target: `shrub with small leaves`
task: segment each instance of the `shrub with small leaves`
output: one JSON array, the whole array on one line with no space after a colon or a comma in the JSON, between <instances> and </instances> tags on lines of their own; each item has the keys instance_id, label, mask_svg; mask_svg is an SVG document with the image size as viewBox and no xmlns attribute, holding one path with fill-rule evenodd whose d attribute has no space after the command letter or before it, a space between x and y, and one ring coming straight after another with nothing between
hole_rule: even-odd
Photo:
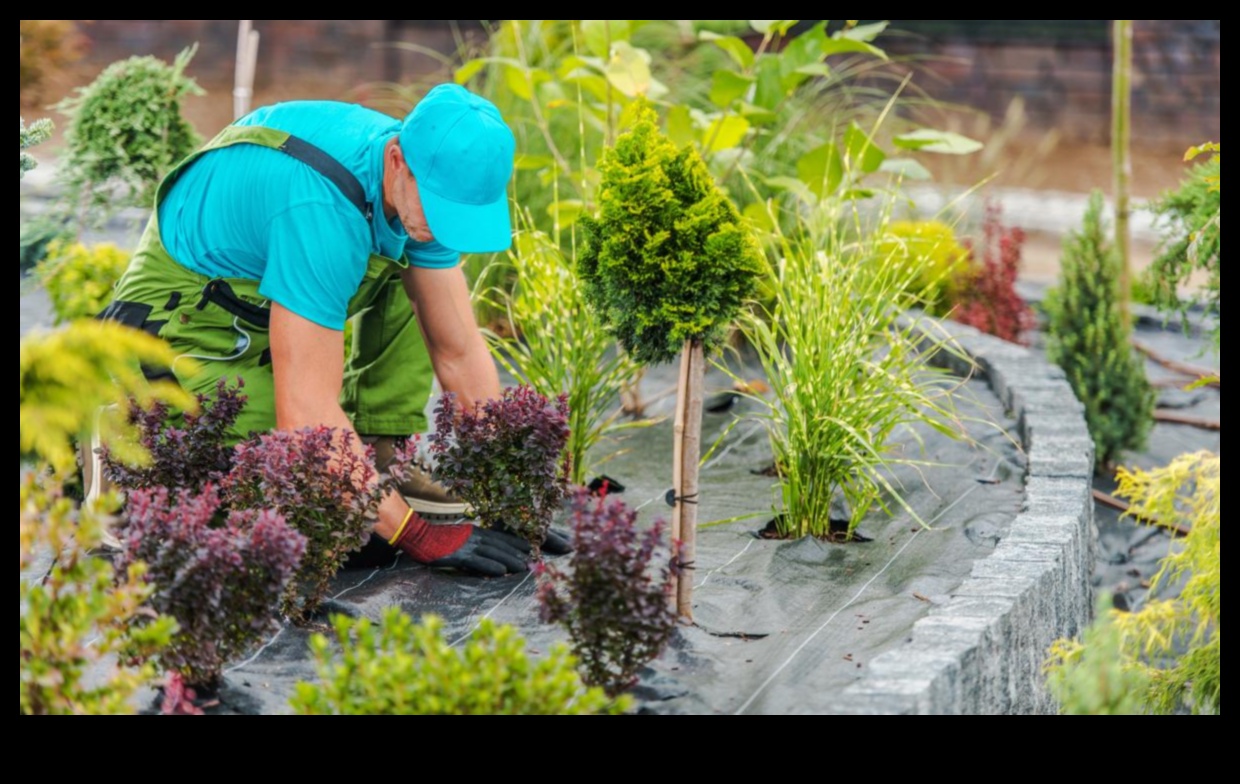
<instances>
[{"instance_id":1,"label":"shrub with small leaves","mask_svg":"<svg viewBox=\"0 0 1240 784\"><path fill-rule=\"evenodd\" d=\"M969 249L959 242L952 227L940 221L893 221L887 226L880 245L878 258L884 264L904 264L916 271L912 290L928 313L938 316L946 315L958 300L971 275Z\"/></svg>"},{"instance_id":2,"label":"shrub with small leaves","mask_svg":"<svg viewBox=\"0 0 1240 784\"><path fill-rule=\"evenodd\" d=\"M583 489L572 500L573 551L569 570L563 571L552 565L544 567L538 593L542 620L562 624L569 634L586 683L604 688L610 694L617 694L635 683L638 670L661 653L676 628L676 615L670 600L673 576L680 572L675 554L660 568L651 568L661 557L664 526L661 520L643 534L635 529L636 513L621 501L596 498Z\"/></svg>"},{"instance_id":3,"label":"shrub with small leaves","mask_svg":"<svg viewBox=\"0 0 1240 784\"><path fill-rule=\"evenodd\" d=\"M112 243L105 242L89 246L79 242L64 242L56 240L49 245L45 257L34 267L34 274L48 293L58 323L97 316L112 300L115 285L129 265L130 254Z\"/></svg>"},{"instance_id":4,"label":"shrub with small leaves","mask_svg":"<svg viewBox=\"0 0 1240 784\"><path fill-rule=\"evenodd\" d=\"M379 478L374 467L373 450L354 451L354 433L321 426L292 432L274 431L237 445L232 470L222 483L221 494L233 509L273 509L306 538L305 553L295 578L284 592L281 611L296 623L305 622L315 612L325 596L331 579L350 553L360 548L368 538L376 508L391 484ZM388 470L399 478L408 464L415 445L411 444L399 453Z\"/></svg>"},{"instance_id":5,"label":"shrub with small leaves","mask_svg":"<svg viewBox=\"0 0 1240 784\"><path fill-rule=\"evenodd\" d=\"M216 488L208 483L198 495L185 490L174 493L165 488L130 492L127 504L127 519L120 531L123 546L120 567L146 563L145 579L155 587L149 603L158 612L175 618L179 627L169 648L160 656L163 667L180 673L188 684L213 685L228 660L244 652L277 624L276 605L299 565L307 540L274 511L223 511Z\"/></svg>"},{"instance_id":6,"label":"shrub with small leaves","mask_svg":"<svg viewBox=\"0 0 1240 784\"><path fill-rule=\"evenodd\" d=\"M150 456L149 460L134 464L117 459L111 447L105 446L102 454L105 473L108 479L124 490L163 488L199 491L207 482L220 483L230 470L234 457L228 435L248 398L241 391L245 382L239 377L231 387L226 379L219 379L214 396L197 394L197 411L184 412L179 426L172 423L170 406L158 402L146 408L130 407L129 422L136 428L139 446Z\"/></svg>"},{"instance_id":7,"label":"shrub with small leaves","mask_svg":"<svg viewBox=\"0 0 1240 784\"><path fill-rule=\"evenodd\" d=\"M184 74L196 47L183 50L170 65L152 56L134 57L111 64L90 84L54 107L71 117L66 136L66 157L60 169L68 211L101 217L125 206L152 206L157 185L173 166L197 148L202 140L181 114L181 102L186 96L203 94L196 82Z\"/></svg>"},{"instance_id":8,"label":"shrub with small leaves","mask_svg":"<svg viewBox=\"0 0 1240 784\"><path fill-rule=\"evenodd\" d=\"M1045 306L1048 316L1048 358L1062 367L1074 391L1084 405L1087 424L1095 445L1097 466L1106 466L1119 457L1124 449L1140 449L1152 425L1152 413L1156 397L1145 376L1144 363L1131 346L1131 328L1122 318L1119 288L1120 259L1110 240L1101 215L1103 202L1100 190L1092 193L1081 232L1072 232L1065 238L1059 283L1046 299Z\"/></svg>"},{"instance_id":9,"label":"shrub with small leaves","mask_svg":"<svg viewBox=\"0 0 1240 784\"><path fill-rule=\"evenodd\" d=\"M605 152L598 166L601 175L598 218L581 217L587 241L578 259L578 271L584 283L586 297L612 333L639 363L669 362L680 353L687 339L701 340L708 354L722 345L728 329L744 302L752 296L763 267L761 250L736 209L718 187L693 144L680 149L658 130L657 117L650 105L636 101L633 127Z\"/></svg>"},{"instance_id":10,"label":"shrub with small leaves","mask_svg":"<svg viewBox=\"0 0 1240 784\"><path fill-rule=\"evenodd\" d=\"M528 386L506 388L501 398L480 403L473 412L460 409L451 393L445 394L436 408L436 431L431 437L431 451L436 457L434 477L473 507L480 522L488 527L508 527L530 542L535 559L566 493L570 468L565 448L569 436L567 395L560 394L554 404Z\"/></svg>"},{"instance_id":11,"label":"shrub with small leaves","mask_svg":"<svg viewBox=\"0 0 1240 784\"><path fill-rule=\"evenodd\" d=\"M958 295L958 308L952 313L955 320L1006 340L1024 344L1022 333L1034 327L1036 322L1032 311L1015 290L1025 236L1022 229L1004 226L1001 221L1001 210L996 204L988 204L980 243L969 243L972 256L972 269L965 277L962 291Z\"/></svg>"},{"instance_id":12,"label":"shrub with small leaves","mask_svg":"<svg viewBox=\"0 0 1240 784\"><path fill-rule=\"evenodd\" d=\"M310 639L321 683L299 683L290 704L295 713L312 715L413 714L441 715L506 714L621 714L630 704L627 699L610 700L600 689L585 687L573 669L575 661L562 644L554 645L543 658L533 662L525 652L525 642L513 627L483 619L467 644L459 651L443 640L441 619L428 614L419 625L397 609L388 607L379 625L365 618L354 620L341 615L332 618L341 655L336 661L326 636L316 634Z\"/></svg>"},{"instance_id":13,"label":"shrub with small leaves","mask_svg":"<svg viewBox=\"0 0 1240 784\"><path fill-rule=\"evenodd\" d=\"M19 117L19 180L24 177L25 173L35 168L37 164L34 158L25 152L26 149L44 141L50 137L52 130L52 122L47 119L35 120L29 128L24 124L24 118Z\"/></svg>"},{"instance_id":14,"label":"shrub with small leaves","mask_svg":"<svg viewBox=\"0 0 1240 784\"><path fill-rule=\"evenodd\" d=\"M130 697L137 688L153 679L156 671L149 661L133 665L132 659L143 660L157 653L169 640L176 624L170 617L145 617L144 603L151 591L142 564L129 564L116 570L105 560L88 554L100 543L103 531L99 513L91 506L77 512L57 482L29 473L20 484L19 707L20 714L100 714L133 713Z\"/></svg>"}]
</instances>

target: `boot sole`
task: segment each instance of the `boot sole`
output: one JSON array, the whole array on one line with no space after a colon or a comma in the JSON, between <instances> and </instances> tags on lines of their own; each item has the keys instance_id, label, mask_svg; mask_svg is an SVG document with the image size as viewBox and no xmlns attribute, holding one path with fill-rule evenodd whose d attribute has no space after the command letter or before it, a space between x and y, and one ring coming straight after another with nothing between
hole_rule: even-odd
<instances>
[{"instance_id":1,"label":"boot sole","mask_svg":"<svg viewBox=\"0 0 1240 784\"><path fill-rule=\"evenodd\" d=\"M412 496L403 496L405 500L413 510L425 519L438 521L447 520L456 521L471 516L472 510L466 503L436 502Z\"/></svg>"}]
</instances>

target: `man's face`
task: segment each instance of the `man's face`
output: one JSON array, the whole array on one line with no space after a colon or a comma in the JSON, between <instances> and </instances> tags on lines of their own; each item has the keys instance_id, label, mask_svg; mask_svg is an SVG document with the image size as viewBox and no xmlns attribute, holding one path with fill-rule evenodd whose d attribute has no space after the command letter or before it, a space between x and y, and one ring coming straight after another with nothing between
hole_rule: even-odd
<instances>
[{"instance_id":1,"label":"man's face","mask_svg":"<svg viewBox=\"0 0 1240 784\"><path fill-rule=\"evenodd\" d=\"M393 202L400 220L409 236L420 242L431 242L434 238L425 216L415 180L411 171L405 168L398 180L398 184L393 195Z\"/></svg>"}]
</instances>

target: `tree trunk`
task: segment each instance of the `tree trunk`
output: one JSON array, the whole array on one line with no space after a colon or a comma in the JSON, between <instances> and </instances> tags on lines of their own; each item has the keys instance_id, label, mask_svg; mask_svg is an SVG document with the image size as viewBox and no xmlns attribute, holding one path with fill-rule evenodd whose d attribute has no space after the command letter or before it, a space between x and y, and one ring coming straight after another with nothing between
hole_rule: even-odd
<instances>
[{"instance_id":1,"label":"tree trunk","mask_svg":"<svg viewBox=\"0 0 1240 784\"><path fill-rule=\"evenodd\" d=\"M1130 116L1133 20L1113 20L1113 35L1112 133L1111 137L1114 177L1115 221L1115 244L1121 260L1120 282L1120 307L1125 327L1130 323L1129 303L1131 290L1130 253L1130 209L1129 184L1131 177L1130 136Z\"/></svg>"},{"instance_id":2,"label":"tree trunk","mask_svg":"<svg viewBox=\"0 0 1240 784\"><path fill-rule=\"evenodd\" d=\"M676 500L673 509L672 536L680 542L682 563L690 566L682 572L677 584L676 600L678 613L685 620L692 620L692 594L693 580L692 567L695 557L696 523L698 504L698 474L701 450L701 430L705 365L703 344L698 340L686 341L681 358L681 381L677 402L675 426L673 490Z\"/></svg>"}]
</instances>

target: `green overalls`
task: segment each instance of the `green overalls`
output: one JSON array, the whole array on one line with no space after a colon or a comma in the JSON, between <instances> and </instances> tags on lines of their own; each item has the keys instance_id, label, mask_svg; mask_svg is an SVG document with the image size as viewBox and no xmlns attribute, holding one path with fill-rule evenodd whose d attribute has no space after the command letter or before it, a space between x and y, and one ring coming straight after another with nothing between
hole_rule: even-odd
<instances>
[{"instance_id":1,"label":"green overalls","mask_svg":"<svg viewBox=\"0 0 1240 784\"><path fill-rule=\"evenodd\" d=\"M159 186L154 210L128 268L117 285L114 300L99 317L118 321L165 339L180 356L171 368L143 368L149 379L172 376L190 393L212 394L219 378L242 378L248 401L230 435L237 442L253 431L264 432L275 428L275 399L269 340L269 302L258 294L259 281L240 278L212 278L191 271L173 259L161 241L157 208L178 176L203 153L240 143L256 144L280 150L306 163L332 182L369 218L371 208L356 177L323 151L287 133L268 128L230 126L171 171ZM352 328L340 402L359 434L385 436L404 436L426 430L425 408L432 388L433 369L400 277L409 262L372 254L365 276L346 309Z\"/></svg>"}]
</instances>

